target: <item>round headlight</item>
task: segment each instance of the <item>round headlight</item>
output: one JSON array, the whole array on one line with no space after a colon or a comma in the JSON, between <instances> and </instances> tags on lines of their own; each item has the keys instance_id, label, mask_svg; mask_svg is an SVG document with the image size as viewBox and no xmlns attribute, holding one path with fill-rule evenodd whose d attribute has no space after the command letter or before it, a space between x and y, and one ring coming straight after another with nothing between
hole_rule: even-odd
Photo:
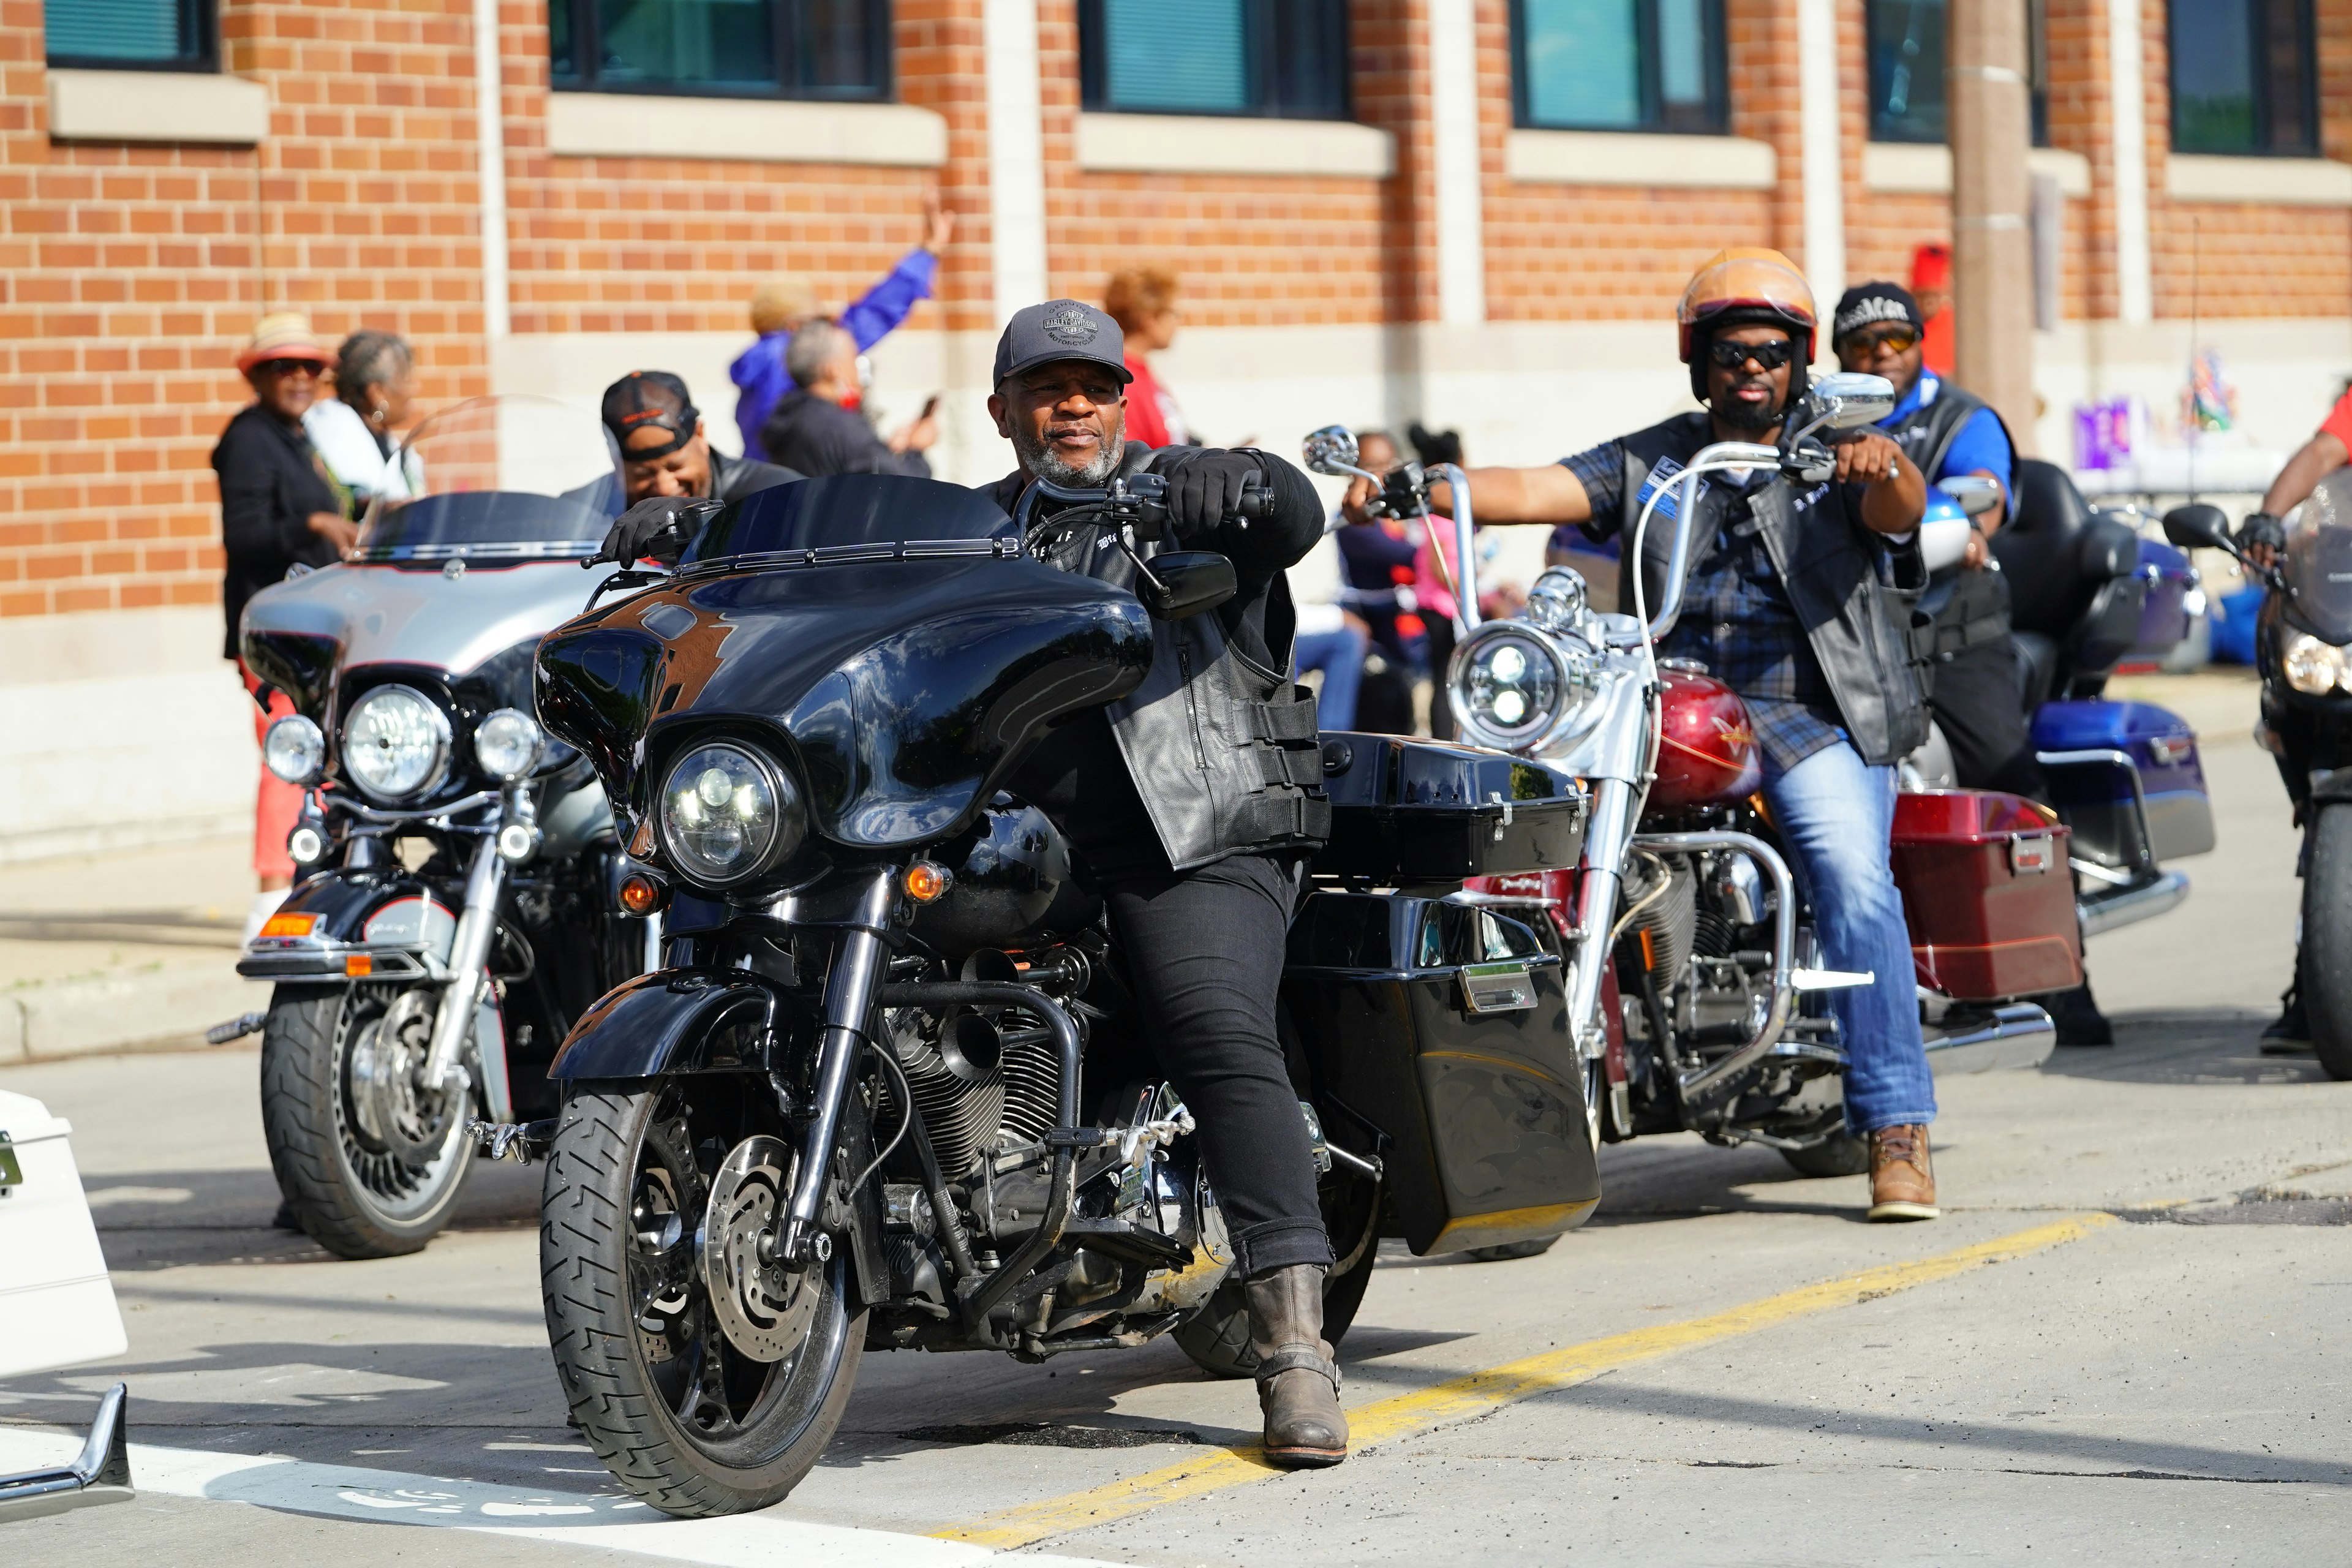
<instances>
[{"instance_id":1,"label":"round headlight","mask_svg":"<svg viewBox=\"0 0 2352 1568\"><path fill-rule=\"evenodd\" d=\"M270 773L289 784L305 787L317 782L322 773L327 746L319 726L309 718L297 715L278 719L268 729L263 745L264 762Z\"/></svg>"},{"instance_id":2,"label":"round headlight","mask_svg":"<svg viewBox=\"0 0 2352 1568\"><path fill-rule=\"evenodd\" d=\"M1448 679L1448 697L1465 736L1478 743L1511 750L1541 738L1591 699L1597 689L1588 657L1580 650L1570 652L1525 624L1495 622L1473 634L1455 653Z\"/></svg>"},{"instance_id":3,"label":"round headlight","mask_svg":"<svg viewBox=\"0 0 2352 1568\"><path fill-rule=\"evenodd\" d=\"M758 874L795 851L805 833L805 818L792 783L762 757L736 744L715 742L692 749L671 768L661 792L659 812L662 840L677 869L688 879L707 885L727 885Z\"/></svg>"},{"instance_id":4,"label":"round headlight","mask_svg":"<svg viewBox=\"0 0 2352 1568\"><path fill-rule=\"evenodd\" d=\"M2343 648L2302 632L2290 632L2281 649L2282 668L2289 684L2297 690L2310 695L2323 695L2333 689L2347 674Z\"/></svg>"},{"instance_id":5,"label":"round headlight","mask_svg":"<svg viewBox=\"0 0 2352 1568\"><path fill-rule=\"evenodd\" d=\"M534 719L520 710L510 708L493 710L476 726L473 735L473 747L477 762L484 772L504 782L513 782L528 774L539 758L543 743L542 732Z\"/></svg>"},{"instance_id":6,"label":"round headlight","mask_svg":"<svg viewBox=\"0 0 2352 1568\"><path fill-rule=\"evenodd\" d=\"M390 685L372 689L353 705L343 724L343 763L346 771L366 794L382 799L399 800L417 795L437 784L446 771L451 734L449 721L440 708L417 690L404 686Z\"/></svg>"}]
</instances>

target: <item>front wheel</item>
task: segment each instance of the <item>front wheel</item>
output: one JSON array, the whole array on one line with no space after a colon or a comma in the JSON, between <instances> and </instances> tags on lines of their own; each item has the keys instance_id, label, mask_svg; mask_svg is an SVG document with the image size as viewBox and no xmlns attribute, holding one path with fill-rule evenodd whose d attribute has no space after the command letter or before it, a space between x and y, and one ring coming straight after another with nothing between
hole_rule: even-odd
<instances>
[{"instance_id":1,"label":"front wheel","mask_svg":"<svg viewBox=\"0 0 2352 1568\"><path fill-rule=\"evenodd\" d=\"M719 1120L720 1094L709 1079L695 1079L696 1107L677 1082L583 1088L567 1100L547 1166L541 1238L543 1301L553 1357L576 1426L617 1479L636 1497L670 1515L708 1518L760 1510L781 1500L815 1463L838 1426L854 1384L866 1313L847 1301L845 1246L803 1272L759 1262L756 1244L789 1189L789 1157L775 1137L736 1138L745 1129ZM756 1146L777 1152L765 1167L744 1154ZM714 1300L713 1278L735 1280L733 1290Z\"/></svg>"},{"instance_id":2,"label":"front wheel","mask_svg":"<svg viewBox=\"0 0 2352 1568\"><path fill-rule=\"evenodd\" d=\"M416 1252L446 1225L470 1167L472 1152L464 1132L469 1109L467 1094L428 1093L420 1086L438 994L428 988L279 986L267 1014L261 1057L262 1114L266 1142L281 1193L299 1226L327 1249L347 1259L383 1258Z\"/></svg>"},{"instance_id":3,"label":"front wheel","mask_svg":"<svg viewBox=\"0 0 2352 1568\"><path fill-rule=\"evenodd\" d=\"M2305 880L2303 929L2299 977L2313 1046L2318 1060L2332 1079L2352 1079L2352 803L2319 805Z\"/></svg>"}]
</instances>

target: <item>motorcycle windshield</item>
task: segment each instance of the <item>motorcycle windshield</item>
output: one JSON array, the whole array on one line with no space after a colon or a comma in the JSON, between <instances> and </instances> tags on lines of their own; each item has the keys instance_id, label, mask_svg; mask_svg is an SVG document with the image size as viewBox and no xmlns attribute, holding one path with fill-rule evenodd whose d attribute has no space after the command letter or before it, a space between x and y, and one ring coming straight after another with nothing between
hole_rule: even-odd
<instances>
[{"instance_id":1,"label":"motorcycle windshield","mask_svg":"<svg viewBox=\"0 0 2352 1568\"><path fill-rule=\"evenodd\" d=\"M730 505L703 528L681 561L686 567L729 558L817 552L817 559L872 559L901 553L899 546L1014 539L1014 524L985 491L909 477L853 474L812 479L761 491Z\"/></svg>"},{"instance_id":2,"label":"motorcycle windshield","mask_svg":"<svg viewBox=\"0 0 2352 1568\"><path fill-rule=\"evenodd\" d=\"M395 455L408 495L379 497L363 521L354 561L369 563L438 563L455 559L488 563L549 558L583 558L593 552L620 508L622 495L610 438L593 412L551 399L517 394L463 401L419 424Z\"/></svg>"},{"instance_id":3,"label":"motorcycle windshield","mask_svg":"<svg viewBox=\"0 0 2352 1568\"><path fill-rule=\"evenodd\" d=\"M2322 479L2302 504L2289 529L2283 569L2290 594L2290 616L2305 629L2325 641L2340 645L2352 641L2352 468L2342 468Z\"/></svg>"}]
</instances>

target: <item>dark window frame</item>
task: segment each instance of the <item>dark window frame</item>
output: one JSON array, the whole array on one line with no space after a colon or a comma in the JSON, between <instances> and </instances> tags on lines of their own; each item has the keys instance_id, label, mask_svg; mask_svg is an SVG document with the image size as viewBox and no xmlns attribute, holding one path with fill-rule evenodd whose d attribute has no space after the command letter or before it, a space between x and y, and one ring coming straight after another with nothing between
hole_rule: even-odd
<instances>
[{"instance_id":1,"label":"dark window frame","mask_svg":"<svg viewBox=\"0 0 2352 1568\"><path fill-rule=\"evenodd\" d=\"M1705 8L1711 47L1704 63L1707 108L1705 124L1679 126L1664 122L1659 61L1657 0L1635 0L1641 123L1631 125L1538 120L1531 110L1525 0L1510 0L1509 32L1513 123L1516 128L1612 133L1718 136L1729 134L1731 116L1727 34L1723 0L1698 0Z\"/></svg>"},{"instance_id":2,"label":"dark window frame","mask_svg":"<svg viewBox=\"0 0 2352 1568\"><path fill-rule=\"evenodd\" d=\"M48 68L71 69L135 70L187 74L218 74L221 68L215 0L175 0L184 35L192 44L192 51L165 60L69 55L47 50L46 4L45 7L45 63Z\"/></svg>"},{"instance_id":3,"label":"dark window frame","mask_svg":"<svg viewBox=\"0 0 2352 1568\"><path fill-rule=\"evenodd\" d=\"M868 5L866 46L878 64L877 83L851 89L819 87L785 79L789 70L805 58L807 0L764 0L770 8L774 41L774 82L742 84L682 81L628 81L605 83L596 79L593 67L569 78L556 74L552 54L552 26L550 33L551 89L556 91L762 101L782 100L851 103L888 102L896 97L892 0L861 0ZM601 40L596 0L548 0L551 9L560 6L568 11L576 57L593 61L599 56Z\"/></svg>"},{"instance_id":4,"label":"dark window frame","mask_svg":"<svg viewBox=\"0 0 2352 1568\"><path fill-rule=\"evenodd\" d=\"M2049 117L2049 76L2046 0L2024 0L2027 17L2027 81L2031 103L2030 142L2034 147L2050 147ZM1948 145L1948 132L1943 137L1882 133L1877 107L1882 99L1875 7L1865 4L1864 10L1866 88L1865 117L1867 139L1886 145ZM1948 79L1942 84L1947 96L1947 122L1948 127Z\"/></svg>"},{"instance_id":5,"label":"dark window frame","mask_svg":"<svg viewBox=\"0 0 2352 1568\"><path fill-rule=\"evenodd\" d=\"M2250 58L2253 63L2254 146L2224 148L2185 144L2180 120L2182 95L2178 89L2179 0L2167 6L2167 72L2168 150L2192 156L2308 159L2324 156L2321 131L2315 0L2284 0L2295 7L2302 115L2308 140L2301 146L2283 148L2270 145L2273 112L2268 77L2261 63L2264 53L2261 11L2264 0L2251 0L2248 9Z\"/></svg>"},{"instance_id":6,"label":"dark window frame","mask_svg":"<svg viewBox=\"0 0 2352 1568\"><path fill-rule=\"evenodd\" d=\"M1330 123L1353 120L1351 23L1346 0L1308 0L1320 9L1318 25L1336 27L1337 40L1327 39L1325 58L1337 62L1333 78L1324 85L1337 89L1320 105L1285 101L1279 89L1277 61L1298 58L1299 51L1285 51L1273 6L1263 0L1244 0L1244 45L1249 65L1245 103L1233 110L1159 105L1126 107L1109 101L1105 0L1077 0L1082 110L1087 112L1183 116L1214 119L1274 119Z\"/></svg>"}]
</instances>

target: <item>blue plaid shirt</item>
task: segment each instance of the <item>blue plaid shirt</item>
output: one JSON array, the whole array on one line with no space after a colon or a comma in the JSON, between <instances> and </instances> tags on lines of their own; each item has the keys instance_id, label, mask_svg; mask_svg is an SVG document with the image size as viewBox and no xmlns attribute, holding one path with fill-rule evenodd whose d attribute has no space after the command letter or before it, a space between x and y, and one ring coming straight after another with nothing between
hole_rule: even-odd
<instances>
[{"instance_id":1,"label":"blue plaid shirt","mask_svg":"<svg viewBox=\"0 0 2352 1568\"><path fill-rule=\"evenodd\" d=\"M1782 772L1845 737L1832 689L1774 568L1745 493L1733 493L1713 538L1696 539L1681 615L1658 650L1660 657L1694 660L1731 687L1745 700L1755 732L1773 770ZM1627 456L1620 443L1612 441L1560 460L1581 482L1591 503L1593 533L1613 533L1622 516ZM1729 489L1730 475L1716 474L1700 483ZM1769 483L1775 475L1759 470L1749 475L1751 484ZM1841 486L1821 491L1815 504L1827 503Z\"/></svg>"}]
</instances>

